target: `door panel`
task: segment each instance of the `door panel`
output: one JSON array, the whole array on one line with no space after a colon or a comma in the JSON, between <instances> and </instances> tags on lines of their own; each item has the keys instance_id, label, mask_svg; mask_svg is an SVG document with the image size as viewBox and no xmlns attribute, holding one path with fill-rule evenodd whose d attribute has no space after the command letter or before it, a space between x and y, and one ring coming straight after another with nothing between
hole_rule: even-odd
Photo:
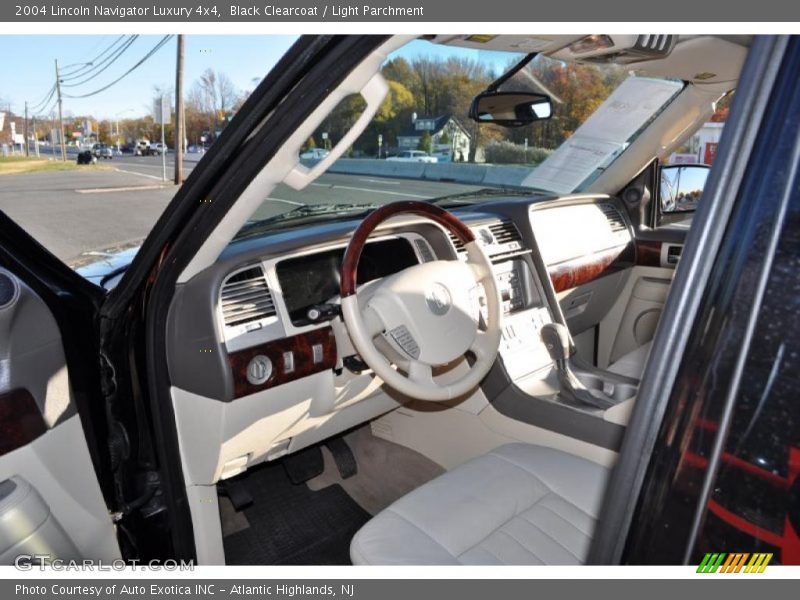
<instances>
[{"instance_id":1,"label":"door panel","mask_svg":"<svg viewBox=\"0 0 800 600\"><path fill-rule=\"evenodd\" d=\"M59 328L49 309L33 291L10 272L0 268L0 435L0 564L11 564L19 554L44 554L67 559L90 558L110 560L120 556L114 528L99 487L71 390Z\"/></svg>"},{"instance_id":2,"label":"door panel","mask_svg":"<svg viewBox=\"0 0 800 600\"><path fill-rule=\"evenodd\" d=\"M630 292L614 342L608 362L612 363L620 358L652 340L662 312L672 282L671 271L667 271L663 276L657 276L654 272L640 273L637 268L631 275L632 284L629 286Z\"/></svg>"},{"instance_id":3,"label":"door panel","mask_svg":"<svg viewBox=\"0 0 800 600\"><path fill-rule=\"evenodd\" d=\"M613 305L599 324L597 346L597 367L606 368L625 354L652 340L671 285L675 269L644 266L637 266L628 270L626 281Z\"/></svg>"}]
</instances>

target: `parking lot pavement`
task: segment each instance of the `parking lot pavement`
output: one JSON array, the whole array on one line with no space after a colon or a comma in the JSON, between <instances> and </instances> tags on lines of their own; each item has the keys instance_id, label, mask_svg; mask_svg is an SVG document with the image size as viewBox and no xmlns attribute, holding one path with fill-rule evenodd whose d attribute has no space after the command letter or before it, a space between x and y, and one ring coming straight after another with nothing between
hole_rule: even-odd
<instances>
[{"instance_id":1,"label":"parking lot pavement","mask_svg":"<svg viewBox=\"0 0 800 600\"><path fill-rule=\"evenodd\" d=\"M177 190L175 185L161 181L162 168L160 158L123 156L103 163L107 170L51 172L11 175L0 177L0 208L59 258L68 262L87 250L101 250L140 239L146 236ZM382 178L357 175L325 174L300 192L285 185L278 185L252 217L264 218L291 210L304 204L383 204L402 199L425 200L440 196L474 190L476 186L450 183ZM187 173L196 163L190 162L185 165ZM170 157L167 174L172 175L172 162Z\"/></svg>"},{"instance_id":2,"label":"parking lot pavement","mask_svg":"<svg viewBox=\"0 0 800 600\"><path fill-rule=\"evenodd\" d=\"M39 173L3 176L0 180L0 208L59 258L67 261L90 249L104 249L118 243L145 237L174 194L176 187L169 183L163 188L159 182L136 175L107 170L103 171L79 171Z\"/></svg>"}]
</instances>

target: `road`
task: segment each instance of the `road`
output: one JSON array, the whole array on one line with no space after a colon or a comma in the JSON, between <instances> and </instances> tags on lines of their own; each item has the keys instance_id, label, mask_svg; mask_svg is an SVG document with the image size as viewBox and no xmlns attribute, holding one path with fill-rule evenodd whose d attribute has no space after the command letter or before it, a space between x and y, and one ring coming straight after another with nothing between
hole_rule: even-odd
<instances>
[{"instance_id":1,"label":"road","mask_svg":"<svg viewBox=\"0 0 800 600\"><path fill-rule=\"evenodd\" d=\"M162 181L161 158L124 155L102 163L108 170L56 172L10 175L0 176L0 208L58 257L68 262L86 251L97 251L145 238L175 193L177 187ZM308 204L340 203L381 204L403 199L421 200L472 190L477 187L456 183L382 178L359 175L325 174L304 190L298 191L282 184L278 185L252 217L265 218ZM188 175L202 155L188 155L185 168ZM168 156L167 177L173 173L173 158Z\"/></svg>"}]
</instances>

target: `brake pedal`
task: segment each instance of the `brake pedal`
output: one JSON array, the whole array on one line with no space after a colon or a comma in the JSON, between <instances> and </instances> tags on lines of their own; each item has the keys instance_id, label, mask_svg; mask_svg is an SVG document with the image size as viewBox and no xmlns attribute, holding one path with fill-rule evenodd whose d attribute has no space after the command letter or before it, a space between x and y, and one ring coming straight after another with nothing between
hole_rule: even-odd
<instances>
[{"instance_id":1,"label":"brake pedal","mask_svg":"<svg viewBox=\"0 0 800 600\"><path fill-rule=\"evenodd\" d=\"M342 479L346 479L357 474L357 463L354 454L345 440L341 437L328 440L325 444L333 456L335 463Z\"/></svg>"},{"instance_id":2,"label":"brake pedal","mask_svg":"<svg viewBox=\"0 0 800 600\"><path fill-rule=\"evenodd\" d=\"M324 469L324 464L322 452L320 446L313 446L284 457L282 463L287 474L291 482L296 485L301 484L321 474Z\"/></svg>"}]
</instances>

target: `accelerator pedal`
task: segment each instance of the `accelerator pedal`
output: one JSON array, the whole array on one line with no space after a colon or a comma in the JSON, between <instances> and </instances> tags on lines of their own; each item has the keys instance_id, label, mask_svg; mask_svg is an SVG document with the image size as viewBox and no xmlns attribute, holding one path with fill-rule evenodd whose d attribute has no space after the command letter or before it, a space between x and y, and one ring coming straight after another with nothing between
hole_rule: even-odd
<instances>
[{"instance_id":1,"label":"accelerator pedal","mask_svg":"<svg viewBox=\"0 0 800 600\"><path fill-rule=\"evenodd\" d=\"M343 480L353 476L357 473L357 464L355 456L347 443L342 437L338 437L329 440L324 443L333 456L336 466Z\"/></svg>"}]
</instances>

